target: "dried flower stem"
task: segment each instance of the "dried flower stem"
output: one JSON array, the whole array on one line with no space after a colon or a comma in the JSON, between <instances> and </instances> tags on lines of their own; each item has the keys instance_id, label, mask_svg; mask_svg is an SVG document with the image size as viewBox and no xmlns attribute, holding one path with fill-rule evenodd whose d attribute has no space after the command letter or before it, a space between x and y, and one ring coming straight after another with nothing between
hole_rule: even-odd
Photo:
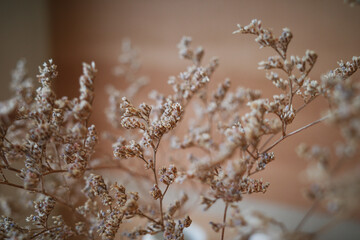
<instances>
[{"instance_id":1,"label":"dried flower stem","mask_svg":"<svg viewBox=\"0 0 360 240\"><path fill-rule=\"evenodd\" d=\"M352 213L347 213L349 214L345 214L336 216L323 226L314 233L317 235L318 235L322 233L323 232L325 232L330 228L344 220L348 219L356 216L353 216L357 213L350 214Z\"/></svg>"},{"instance_id":2,"label":"dried flower stem","mask_svg":"<svg viewBox=\"0 0 360 240\"><path fill-rule=\"evenodd\" d=\"M162 199L163 198L168 190L170 185L167 185L162 195Z\"/></svg>"},{"instance_id":3,"label":"dried flower stem","mask_svg":"<svg viewBox=\"0 0 360 240\"><path fill-rule=\"evenodd\" d=\"M313 96L315 97L311 97L306 103L299 107L296 111L296 113L298 113L303 109L310 103L315 99L316 99L317 96Z\"/></svg>"},{"instance_id":4,"label":"dried flower stem","mask_svg":"<svg viewBox=\"0 0 360 240\"><path fill-rule=\"evenodd\" d=\"M272 139L276 136L276 134L272 134L264 143L259 149L259 153L260 152L265 148L267 144L269 144Z\"/></svg>"},{"instance_id":5,"label":"dried flower stem","mask_svg":"<svg viewBox=\"0 0 360 240\"><path fill-rule=\"evenodd\" d=\"M2 168L0 168L0 172L3 178L3 181L6 182L7 182L7 179L5 175L2 170Z\"/></svg>"},{"instance_id":6,"label":"dried flower stem","mask_svg":"<svg viewBox=\"0 0 360 240\"><path fill-rule=\"evenodd\" d=\"M304 80L309 74L315 65L313 64L311 64L309 68L310 69L307 69L305 73L301 75L299 79L297 80L300 82ZM296 94L296 93L301 87L300 85L297 89L292 92L292 94Z\"/></svg>"},{"instance_id":7,"label":"dried flower stem","mask_svg":"<svg viewBox=\"0 0 360 240\"><path fill-rule=\"evenodd\" d=\"M322 199L322 197L318 197L313 203L312 206L311 206L303 217L298 224L295 229L294 232L299 232L299 231L306 222L311 215L312 215L315 210L319 205Z\"/></svg>"},{"instance_id":8,"label":"dried flower stem","mask_svg":"<svg viewBox=\"0 0 360 240\"><path fill-rule=\"evenodd\" d=\"M259 157L254 156L253 153L250 152L248 148L246 148L246 152L255 160Z\"/></svg>"},{"instance_id":9,"label":"dried flower stem","mask_svg":"<svg viewBox=\"0 0 360 240\"><path fill-rule=\"evenodd\" d=\"M122 170L130 174L130 175L139 177L143 178L148 179L148 176L144 174L142 174L138 172L133 171L124 166L120 165L101 165L99 166L93 167L89 167L84 170L86 171L105 170ZM43 172L43 176L59 173L64 173L68 172L68 170L62 169L58 169L54 170L50 170L44 173ZM19 170L15 169L13 171L15 170L19 172L20 172Z\"/></svg>"},{"instance_id":10,"label":"dried flower stem","mask_svg":"<svg viewBox=\"0 0 360 240\"><path fill-rule=\"evenodd\" d=\"M0 169L4 169L18 173L22 172L21 171L15 168L8 166L0 165Z\"/></svg>"},{"instance_id":11,"label":"dried flower stem","mask_svg":"<svg viewBox=\"0 0 360 240\"><path fill-rule=\"evenodd\" d=\"M152 169L154 176L155 183L158 185L158 182L156 168L156 157L158 148L160 143L160 139L159 139L156 145L153 149L153 165Z\"/></svg>"},{"instance_id":12,"label":"dried flower stem","mask_svg":"<svg viewBox=\"0 0 360 240\"><path fill-rule=\"evenodd\" d=\"M30 239L34 239L39 236L47 232L48 231L49 231L58 227L59 226L53 226L55 227L47 228L47 227L41 231L32 236ZM37 230L39 230L38 228Z\"/></svg>"},{"instance_id":13,"label":"dried flower stem","mask_svg":"<svg viewBox=\"0 0 360 240\"><path fill-rule=\"evenodd\" d=\"M56 201L73 210L74 210L74 207L70 205L64 201L49 193L41 189L42 190L36 189L27 189L23 186L12 183L5 181L0 181L0 184L2 184L17 188L26 190L26 191L30 192L34 192L48 196L52 198Z\"/></svg>"},{"instance_id":14,"label":"dried flower stem","mask_svg":"<svg viewBox=\"0 0 360 240\"><path fill-rule=\"evenodd\" d=\"M315 121L300 128L290 133L283 136L275 142L265 150L261 153L265 153L272 149L274 147L288 137L289 137L298 133L304 130L321 122L325 120L330 116L327 115Z\"/></svg>"},{"instance_id":15,"label":"dried flower stem","mask_svg":"<svg viewBox=\"0 0 360 240\"><path fill-rule=\"evenodd\" d=\"M156 145L154 146L153 151L153 164L152 169L154 177L154 178L156 185L158 185L158 181L156 169L156 161L157 151L160 144L161 139L158 139L158 141ZM164 226L163 206L163 199L166 192L169 186L169 184L166 189L159 199L159 206L161 221L161 225Z\"/></svg>"},{"instance_id":16,"label":"dried flower stem","mask_svg":"<svg viewBox=\"0 0 360 240\"><path fill-rule=\"evenodd\" d=\"M3 151L1 151L1 156L7 168L8 166L9 168L9 164L7 159L6 158L5 153L4 155Z\"/></svg>"},{"instance_id":17,"label":"dried flower stem","mask_svg":"<svg viewBox=\"0 0 360 240\"><path fill-rule=\"evenodd\" d=\"M290 133L283 136L275 142L265 150L260 154L262 154L266 153L276 146L278 144L288 137L289 137L298 133L306 129L323 121L329 117L328 115L327 115L315 121L300 128ZM255 170L249 173L248 176L251 176L261 171L263 169L255 169ZM260 149L264 148L269 141L271 140L274 135L268 139ZM255 160L257 159L247 148L246 150L253 159Z\"/></svg>"},{"instance_id":18,"label":"dried flower stem","mask_svg":"<svg viewBox=\"0 0 360 240\"><path fill-rule=\"evenodd\" d=\"M143 213L144 212L139 211L138 214L138 215L148 219L149 220L157 224L162 224L160 223L154 219Z\"/></svg>"},{"instance_id":19,"label":"dried flower stem","mask_svg":"<svg viewBox=\"0 0 360 240\"><path fill-rule=\"evenodd\" d=\"M225 230L226 224L226 220L228 207L228 203L226 202L224 211L223 222L223 226L221 236L221 240L224 240Z\"/></svg>"},{"instance_id":20,"label":"dried flower stem","mask_svg":"<svg viewBox=\"0 0 360 240\"><path fill-rule=\"evenodd\" d=\"M162 226L164 226L163 211L163 200L166 193L170 185L167 185L166 188L163 193L162 192L160 199L159 197L160 208L161 222Z\"/></svg>"}]
</instances>

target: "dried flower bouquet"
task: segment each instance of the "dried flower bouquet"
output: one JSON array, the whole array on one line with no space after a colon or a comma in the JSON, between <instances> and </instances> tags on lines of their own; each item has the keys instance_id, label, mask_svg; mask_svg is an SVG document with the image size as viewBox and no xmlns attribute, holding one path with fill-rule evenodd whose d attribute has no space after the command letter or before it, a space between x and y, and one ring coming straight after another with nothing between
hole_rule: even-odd
<instances>
[{"instance_id":1,"label":"dried flower bouquet","mask_svg":"<svg viewBox=\"0 0 360 240\"><path fill-rule=\"evenodd\" d=\"M225 229L235 229L234 239L249 239L255 234L260 232L274 239L312 239L338 220L352 215L359 207L358 201L360 194L360 173L355 170L339 172L340 166L357 158L360 135L360 84L351 77L360 67L360 57L355 57L349 62L339 62L339 67L322 76L321 81L313 80L308 76L317 61L317 53L307 50L302 58L288 53L288 46L293 36L292 32L286 27L278 38L258 20L254 20L245 27L239 25L235 33L256 35L255 41L262 47L271 47L277 54L259 63L259 68L267 71L266 77L282 92L271 99L261 98L261 91L241 88L231 90L231 82L227 79L213 92L209 92L207 86L218 65L218 60L214 57L206 66L201 65L204 52L202 47L191 49L191 38L185 36L178 45L180 57L190 61L191 65L177 77L171 77L168 82L172 86L173 94L166 96L154 91L150 94L153 104L143 103L136 107L132 102L140 88L146 84L146 78L136 76L138 68L137 53L131 46L129 40L124 42L120 63L115 72L129 81L131 85L124 91L109 87L109 104L107 116L113 127L128 129L119 136L108 133L103 136L112 142L113 156L103 156L95 151L98 138L95 126L89 123L94 97L94 81L97 70L94 63L83 65L83 73L80 79L80 96L73 99L56 97L51 84L57 76L56 66L51 59L39 68L39 87L35 90L35 84L27 75L24 61L20 61L13 73L11 89L15 94L13 98L0 103L0 172L1 196L0 239L137 239L144 235L162 233L164 239L184 239L184 230L192 224L191 215L185 206L189 196L185 194L170 205L165 205L164 201L171 185L192 182L201 183L208 191L200 198L206 210L219 200L225 203L223 222L210 222L212 229L218 233L220 239L225 239ZM260 213L255 213L251 216L244 216L237 204L248 194L265 193L270 184L255 176L275 159L274 148L293 135L315 126L323 121L340 129L344 140L334 151L322 147L301 145L298 149L299 155L309 160L308 170L310 185L308 195L314 202L313 206L295 229L288 229L281 223ZM318 97L326 99L329 104L324 116L294 131L288 131L288 126L294 122L298 114ZM100 176L98 170L115 169L128 173L136 181L153 181L152 187L145 192L133 192L130 185L108 182L105 171ZM334 221L313 233L304 233L300 229L316 207L322 204L334 214ZM162 159L166 166L159 166L159 160L162 156L159 147L167 137L174 151L187 151L189 160L188 166ZM196 124L190 124L188 133L182 138L175 136L172 131L183 120L186 109L196 107ZM131 222L140 220L142 224L130 230ZM138 163L143 163L146 171L138 171ZM294 98L301 99L302 105L294 104ZM247 114L241 114L240 109L249 108ZM129 158L133 159L132 165L124 161ZM20 190L8 194L11 188ZM249 219L256 218L258 225Z\"/></svg>"}]
</instances>

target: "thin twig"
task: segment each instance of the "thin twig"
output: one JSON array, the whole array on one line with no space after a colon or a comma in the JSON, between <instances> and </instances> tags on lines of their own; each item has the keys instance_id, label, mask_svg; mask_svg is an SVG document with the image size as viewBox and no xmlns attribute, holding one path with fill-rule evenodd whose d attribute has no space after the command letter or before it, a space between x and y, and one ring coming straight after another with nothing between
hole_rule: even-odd
<instances>
[{"instance_id":1,"label":"thin twig","mask_svg":"<svg viewBox=\"0 0 360 240\"><path fill-rule=\"evenodd\" d=\"M306 129L323 121L329 117L329 115L327 115L315 121L300 128L284 136L283 136L270 146L265 150L262 153L262 154L267 152L277 145L278 144L288 137L289 137L298 133Z\"/></svg>"},{"instance_id":2,"label":"thin twig","mask_svg":"<svg viewBox=\"0 0 360 240\"><path fill-rule=\"evenodd\" d=\"M4 169L18 173L21 173L21 171L15 168L8 166L0 165L0 168L3 169Z\"/></svg>"},{"instance_id":3,"label":"thin twig","mask_svg":"<svg viewBox=\"0 0 360 240\"><path fill-rule=\"evenodd\" d=\"M296 81L301 82L305 80L305 79L311 71L315 64L315 63L311 65L309 69L304 73L306 74L301 75L299 79ZM296 94L296 92L303 86L299 86L296 90L291 93Z\"/></svg>"},{"instance_id":4,"label":"thin twig","mask_svg":"<svg viewBox=\"0 0 360 240\"><path fill-rule=\"evenodd\" d=\"M277 134L272 134L264 143L259 149L259 152L261 152L266 146L276 135Z\"/></svg>"},{"instance_id":5,"label":"thin twig","mask_svg":"<svg viewBox=\"0 0 360 240\"><path fill-rule=\"evenodd\" d=\"M160 142L160 139L159 139L156 145L153 149L153 166L152 168L154 176L155 182L158 186L158 184L156 169L156 158L157 150L159 146Z\"/></svg>"},{"instance_id":6,"label":"thin twig","mask_svg":"<svg viewBox=\"0 0 360 240\"><path fill-rule=\"evenodd\" d=\"M318 235L324 232L335 225L342 221L350 218L352 216L350 215L354 215L354 212L353 214L349 214L339 215L330 220L329 222L324 225L314 233L317 235Z\"/></svg>"},{"instance_id":7,"label":"thin twig","mask_svg":"<svg viewBox=\"0 0 360 240\"><path fill-rule=\"evenodd\" d=\"M227 211L228 207L228 203L226 202L224 211L223 222L223 226L221 236L221 240L224 240L225 231L226 223Z\"/></svg>"},{"instance_id":8,"label":"thin twig","mask_svg":"<svg viewBox=\"0 0 360 240\"><path fill-rule=\"evenodd\" d=\"M319 95L312 97L305 103L296 110L296 115L298 113L303 109L310 103L315 99L317 99L315 98Z\"/></svg>"},{"instance_id":9,"label":"thin twig","mask_svg":"<svg viewBox=\"0 0 360 240\"><path fill-rule=\"evenodd\" d=\"M30 239L34 239L44 233L50 230L46 229L45 229L41 231L31 237Z\"/></svg>"},{"instance_id":10,"label":"thin twig","mask_svg":"<svg viewBox=\"0 0 360 240\"><path fill-rule=\"evenodd\" d=\"M170 184L168 185L167 185L165 190L164 191L162 195L162 199L164 197L169 188Z\"/></svg>"},{"instance_id":11,"label":"thin twig","mask_svg":"<svg viewBox=\"0 0 360 240\"><path fill-rule=\"evenodd\" d=\"M246 148L246 152L255 160L259 158L255 156L247 149L249 148Z\"/></svg>"},{"instance_id":12,"label":"thin twig","mask_svg":"<svg viewBox=\"0 0 360 240\"><path fill-rule=\"evenodd\" d=\"M138 157L141 159L145 162L145 164L149 165L147 164L149 164L147 160L143 157Z\"/></svg>"},{"instance_id":13,"label":"thin twig","mask_svg":"<svg viewBox=\"0 0 360 240\"><path fill-rule=\"evenodd\" d=\"M6 166L9 167L9 163L3 151L1 149L1 154L0 154Z\"/></svg>"},{"instance_id":14,"label":"thin twig","mask_svg":"<svg viewBox=\"0 0 360 240\"><path fill-rule=\"evenodd\" d=\"M154 219L150 217L143 213L144 212L139 211L138 214L138 215L148 219L149 220L157 224L161 225L161 223L160 223Z\"/></svg>"},{"instance_id":15,"label":"thin twig","mask_svg":"<svg viewBox=\"0 0 360 240\"><path fill-rule=\"evenodd\" d=\"M140 173L138 172L131 171L131 170L121 165L99 165L101 166L89 167L85 169L86 171L105 170L105 169L110 170L122 170L127 172L132 175L137 176L148 179L148 176ZM68 172L68 170L66 169L58 169L56 170L51 170L47 172L43 173L43 176L50 175L48 174L63 173Z\"/></svg>"},{"instance_id":16,"label":"thin twig","mask_svg":"<svg viewBox=\"0 0 360 240\"><path fill-rule=\"evenodd\" d=\"M314 202L310 208L309 210L308 208L308 210L304 216L298 224L295 229L294 232L298 232L302 227L318 206L321 201L322 197L318 197Z\"/></svg>"},{"instance_id":17,"label":"thin twig","mask_svg":"<svg viewBox=\"0 0 360 240\"><path fill-rule=\"evenodd\" d=\"M252 176L252 175L257 173L261 171L262 170L264 169L255 169L254 171L249 173L248 176L248 177Z\"/></svg>"},{"instance_id":18,"label":"thin twig","mask_svg":"<svg viewBox=\"0 0 360 240\"><path fill-rule=\"evenodd\" d=\"M3 181L6 182L7 182L7 179L5 175L2 170L2 168L0 168L0 172L3 178Z\"/></svg>"},{"instance_id":19,"label":"thin twig","mask_svg":"<svg viewBox=\"0 0 360 240\"><path fill-rule=\"evenodd\" d=\"M158 185L158 182L156 168L156 156L157 152L160 142L161 139L159 139L156 145L153 149L153 166L152 168L155 181L156 185ZM159 205L161 220L161 225L164 226L163 208L162 204L163 196L159 198Z\"/></svg>"},{"instance_id":20,"label":"thin twig","mask_svg":"<svg viewBox=\"0 0 360 240\"><path fill-rule=\"evenodd\" d=\"M53 226L55 227L47 228L46 228L32 236L30 239L34 239L44 233L53 229L58 228L58 226Z\"/></svg>"},{"instance_id":21,"label":"thin twig","mask_svg":"<svg viewBox=\"0 0 360 240\"><path fill-rule=\"evenodd\" d=\"M74 207L70 205L64 201L58 198L52 194L49 193L38 189L28 189L21 185L19 185L12 183L8 182L0 181L0 184L6 185L17 188L25 190L29 192L33 192L45 195L46 196L48 196L52 198L56 201L74 210Z\"/></svg>"}]
</instances>

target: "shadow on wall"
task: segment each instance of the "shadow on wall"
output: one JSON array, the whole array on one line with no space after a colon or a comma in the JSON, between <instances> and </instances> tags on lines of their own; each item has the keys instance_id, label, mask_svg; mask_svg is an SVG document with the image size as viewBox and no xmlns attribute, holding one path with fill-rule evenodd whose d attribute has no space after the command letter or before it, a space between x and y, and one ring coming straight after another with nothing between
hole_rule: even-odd
<instances>
[{"instance_id":1,"label":"shadow on wall","mask_svg":"<svg viewBox=\"0 0 360 240\"><path fill-rule=\"evenodd\" d=\"M9 92L9 85L11 78L11 72L15 67L18 60L24 57L27 61L27 66L30 76L35 77L38 72L38 66L42 64L50 55L49 6L48 1L44 0L27 1L27 0L5 0L0 2L0 54L0 100L8 99L13 94Z\"/></svg>"}]
</instances>

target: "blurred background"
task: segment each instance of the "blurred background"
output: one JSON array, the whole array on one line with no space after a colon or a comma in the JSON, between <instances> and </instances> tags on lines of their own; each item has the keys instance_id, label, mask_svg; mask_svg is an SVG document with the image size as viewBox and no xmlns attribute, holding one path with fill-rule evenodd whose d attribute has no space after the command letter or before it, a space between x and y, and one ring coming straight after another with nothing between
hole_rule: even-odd
<instances>
[{"instance_id":1,"label":"blurred background","mask_svg":"<svg viewBox=\"0 0 360 240\"><path fill-rule=\"evenodd\" d=\"M353 55L360 55L360 7L351 7L340 0L307 0L301 1L273 0L255 0L251 1L231 0L226 1L212 0L203 1L197 0L168 1L162 0L113 1L77 0L47 1L43 0L2 0L0 4L0 101L12 96L7 87L11 77L11 72L19 58L26 58L30 75L36 77L37 67L51 57L58 66L59 76L55 84L58 95L78 96L78 79L81 73L81 63L95 61L99 72L95 83L96 93L93 121L99 129L106 129L107 123L104 116L104 109L107 104L107 95L104 87L110 83L120 88L125 85L122 81L117 81L113 74L113 69L117 64L117 58L121 51L122 38L130 38L134 46L140 50L142 65L141 74L149 77L151 83L142 92L144 97L150 89L157 89L161 92L169 92L170 88L165 84L169 76L176 75L185 69L187 62L179 59L176 46L183 35L193 37L193 48L201 44L205 49L205 64L213 55L220 58L220 66L213 77L210 88L214 88L226 78L230 78L234 87L241 86L262 90L265 97L279 92L265 77L265 72L257 70L257 63L274 54L271 49L260 49L253 36L241 35L232 35L238 23L245 26L254 18L262 20L264 26L271 27L274 31L275 35L279 35L284 27L290 28L294 36L289 48L289 54L303 56L307 49L314 50L319 56L317 64L309 76L313 79L319 79L322 74L336 67L339 60L349 61ZM268 208L285 206L295 211L297 215L291 215L296 220L311 203L302 197L304 184L300 176L306 165L305 161L297 158L294 149L300 142L315 143L331 146L338 138L338 133L322 125L292 137L284 144L274 149L277 159L261 176L272 184L266 194L252 197L259 201L265 201L270 204ZM318 100L300 114L289 130L293 130L319 118L325 102Z\"/></svg>"}]
</instances>

